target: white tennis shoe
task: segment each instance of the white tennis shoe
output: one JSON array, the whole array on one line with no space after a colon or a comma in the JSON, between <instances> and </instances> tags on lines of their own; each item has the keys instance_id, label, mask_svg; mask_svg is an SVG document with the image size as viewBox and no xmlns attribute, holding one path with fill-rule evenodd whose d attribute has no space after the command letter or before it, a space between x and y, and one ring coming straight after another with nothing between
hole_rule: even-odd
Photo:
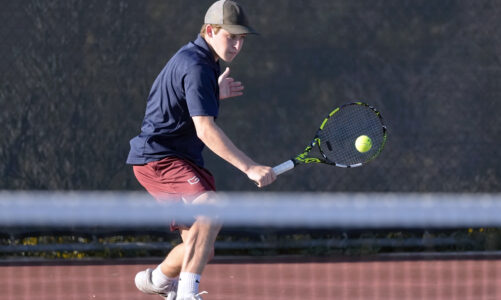
<instances>
[{"instance_id":1,"label":"white tennis shoe","mask_svg":"<svg viewBox=\"0 0 501 300\"><path fill-rule=\"evenodd\" d=\"M175 291L172 291L168 292L166 298L165 296L164 300L176 300L176 293Z\"/></svg>"},{"instance_id":2,"label":"white tennis shoe","mask_svg":"<svg viewBox=\"0 0 501 300\"><path fill-rule=\"evenodd\" d=\"M205 291L204 291L197 294L194 294L186 296L180 297L182 298L178 298L175 300L203 300L201 296L200 295L209 293Z\"/></svg>"},{"instance_id":3,"label":"white tennis shoe","mask_svg":"<svg viewBox=\"0 0 501 300\"><path fill-rule=\"evenodd\" d=\"M135 277L135 284L138 289L139 290L144 293L151 294L157 294L161 296L166 300L176 300L177 283L171 284L161 288L154 286L151 279L153 269L147 269L137 273Z\"/></svg>"}]
</instances>

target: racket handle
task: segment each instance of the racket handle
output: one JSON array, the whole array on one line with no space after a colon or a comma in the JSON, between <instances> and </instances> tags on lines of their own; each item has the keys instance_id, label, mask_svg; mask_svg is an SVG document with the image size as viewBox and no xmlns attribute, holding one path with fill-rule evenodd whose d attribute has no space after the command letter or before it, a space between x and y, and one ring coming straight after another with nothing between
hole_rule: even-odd
<instances>
[{"instance_id":1,"label":"racket handle","mask_svg":"<svg viewBox=\"0 0 501 300\"><path fill-rule=\"evenodd\" d=\"M274 167L273 170L274 172L277 176L281 174L294 168L295 165L293 161L292 160L288 160L288 161Z\"/></svg>"}]
</instances>

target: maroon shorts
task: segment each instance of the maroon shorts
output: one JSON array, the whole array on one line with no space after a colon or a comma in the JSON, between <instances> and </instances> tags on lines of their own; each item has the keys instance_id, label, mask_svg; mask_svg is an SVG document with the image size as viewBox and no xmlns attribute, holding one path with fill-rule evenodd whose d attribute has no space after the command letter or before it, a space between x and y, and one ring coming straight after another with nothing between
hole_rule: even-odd
<instances>
[{"instance_id":1,"label":"maroon shorts","mask_svg":"<svg viewBox=\"0 0 501 300\"><path fill-rule=\"evenodd\" d=\"M198 196L204 193L216 190L214 178L209 171L187 160L175 157L167 157L161 160L148 163L144 165L134 165L133 170L136 177L140 184L158 201L182 201L190 203ZM171 226L171 229L176 229L176 226Z\"/></svg>"}]
</instances>

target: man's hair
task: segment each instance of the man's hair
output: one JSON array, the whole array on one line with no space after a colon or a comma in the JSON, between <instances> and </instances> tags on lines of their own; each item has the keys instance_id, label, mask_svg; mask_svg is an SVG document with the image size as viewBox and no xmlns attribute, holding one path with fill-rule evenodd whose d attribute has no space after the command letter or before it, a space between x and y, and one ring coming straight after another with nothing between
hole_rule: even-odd
<instances>
[{"instance_id":1,"label":"man's hair","mask_svg":"<svg viewBox=\"0 0 501 300\"><path fill-rule=\"evenodd\" d=\"M214 33L216 33L222 28L221 25L213 24L203 24L200 31L200 35L201 37L205 37L206 33L206 29L207 25L211 25L213 29Z\"/></svg>"}]
</instances>

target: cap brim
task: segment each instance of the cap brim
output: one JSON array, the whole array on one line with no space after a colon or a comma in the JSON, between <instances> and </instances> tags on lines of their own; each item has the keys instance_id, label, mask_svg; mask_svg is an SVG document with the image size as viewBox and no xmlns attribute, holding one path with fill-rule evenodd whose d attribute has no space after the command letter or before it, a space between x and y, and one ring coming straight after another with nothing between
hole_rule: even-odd
<instances>
[{"instance_id":1,"label":"cap brim","mask_svg":"<svg viewBox=\"0 0 501 300\"><path fill-rule=\"evenodd\" d=\"M233 34L254 34L259 35L258 31L257 33L253 28L247 26L239 25L232 25L224 24L219 26L226 30L230 33Z\"/></svg>"}]
</instances>

